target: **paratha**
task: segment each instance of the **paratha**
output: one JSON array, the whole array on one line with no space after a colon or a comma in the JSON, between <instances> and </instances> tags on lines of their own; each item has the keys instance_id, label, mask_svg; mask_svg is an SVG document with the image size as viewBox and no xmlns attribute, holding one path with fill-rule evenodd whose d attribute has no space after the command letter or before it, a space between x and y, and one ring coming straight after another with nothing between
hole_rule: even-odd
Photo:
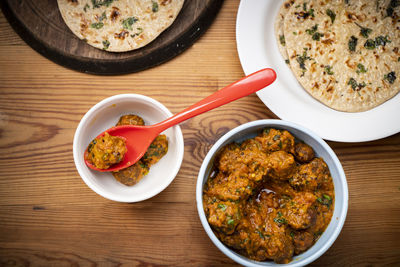
<instances>
[{"instance_id":1,"label":"paratha","mask_svg":"<svg viewBox=\"0 0 400 267\"><path fill-rule=\"evenodd\" d=\"M382 0L378 1L364 0L297 0L284 18L284 32L286 47L290 62L290 66L296 77L301 84L312 96L331 108L341 111L354 112L366 111L379 105L396 95L400 90L400 0Z\"/></svg>"},{"instance_id":2,"label":"paratha","mask_svg":"<svg viewBox=\"0 0 400 267\"><path fill-rule=\"evenodd\" d=\"M294 4L295 0L286 0L282 5L276 17L275 22L274 29L275 27L275 34L277 41L278 47L280 51L281 54L287 63L288 63L288 57L286 49L286 43L283 29L284 21L286 15L290 9L290 7Z\"/></svg>"},{"instance_id":3,"label":"paratha","mask_svg":"<svg viewBox=\"0 0 400 267\"><path fill-rule=\"evenodd\" d=\"M128 51L140 48L151 42L173 23L182 7L184 0L57 0L61 14L65 22L75 35L89 44L97 48L113 52L121 52Z\"/></svg>"}]
</instances>

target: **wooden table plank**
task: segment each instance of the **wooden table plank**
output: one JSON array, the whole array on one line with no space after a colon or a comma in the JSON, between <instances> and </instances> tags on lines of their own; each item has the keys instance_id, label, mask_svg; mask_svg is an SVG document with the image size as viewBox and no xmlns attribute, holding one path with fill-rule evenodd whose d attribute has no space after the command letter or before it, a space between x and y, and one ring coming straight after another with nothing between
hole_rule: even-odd
<instances>
[{"instance_id":1,"label":"wooden table plank","mask_svg":"<svg viewBox=\"0 0 400 267\"><path fill-rule=\"evenodd\" d=\"M199 168L207 152L217 139L232 128L252 120L277 117L254 95L239 100L190 120L182 125L185 142L185 157L179 174L170 186L154 198L135 204L114 203L97 195L84 184L75 168L72 155L73 136L80 119L91 106L109 96L122 93L139 93L158 99L175 113L243 76L236 50L235 33L235 20L239 1L226 1L216 21L203 37L184 53L163 65L135 74L106 77L89 75L63 68L37 54L14 33L1 13L0 18L0 265L67 266L99 265L104 266L160 265L187 266L235 266L234 262L219 252L206 235L199 221L195 201L195 185ZM312 265L317 266L337 265L342 266L393 266L400 263L400 134L380 140L363 143L347 143L329 142L343 164L348 180L350 199L347 219L341 234L332 247Z\"/></svg>"}]
</instances>

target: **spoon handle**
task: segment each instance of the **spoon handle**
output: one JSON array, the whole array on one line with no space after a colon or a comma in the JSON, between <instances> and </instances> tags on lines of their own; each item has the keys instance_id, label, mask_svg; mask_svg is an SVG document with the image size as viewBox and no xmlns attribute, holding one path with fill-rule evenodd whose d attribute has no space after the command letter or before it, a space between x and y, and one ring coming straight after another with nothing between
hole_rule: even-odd
<instances>
[{"instance_id":1,"label":"spoon handle","mask_svg":"<svg viewBox=\"0 0 400 267\"><path fill-rule=\"evenodd\" d=\"M189 107L169 118L153 126L160 127L161 132L168 128L186 120L210 110L231 102L235 100L251 94L264 88L276 80L276 74L274 70L269 68L266 68L251 74L223 88L211 95Z\"/></svg>"}]
</instances>

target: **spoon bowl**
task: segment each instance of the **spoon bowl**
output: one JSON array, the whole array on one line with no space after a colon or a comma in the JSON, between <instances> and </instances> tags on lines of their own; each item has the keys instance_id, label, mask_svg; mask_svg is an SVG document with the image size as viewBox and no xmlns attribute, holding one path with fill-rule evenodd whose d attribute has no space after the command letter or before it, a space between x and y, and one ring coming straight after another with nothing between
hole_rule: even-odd
<instances>
[{"instance_id":1,"label":"spoon bowl","mask_svg":"<svg viewBox=\"0 0 400 267\"><path fill-rule=\"evenodd\" d=\"M85 161L88 167L98 171L107 172L120 170L130 166L138 161L144 154L149 146L156 136L165 130L186 120L210 110L231 102L242 97L249 95L262 89L274 82L276 79L276 74L274 70L267 68L251 74L225 87L177 114L157 124L149 126L138 126L128 125L112 127L99 135L101 137L106 131L109 135L123 137L126 141L127 151L123 159L120 163L114 165L107 169L99 169L92 165L85 157ZM87 151L86 149L85 154L86 156Z\"/></svg>"}]
</instances>

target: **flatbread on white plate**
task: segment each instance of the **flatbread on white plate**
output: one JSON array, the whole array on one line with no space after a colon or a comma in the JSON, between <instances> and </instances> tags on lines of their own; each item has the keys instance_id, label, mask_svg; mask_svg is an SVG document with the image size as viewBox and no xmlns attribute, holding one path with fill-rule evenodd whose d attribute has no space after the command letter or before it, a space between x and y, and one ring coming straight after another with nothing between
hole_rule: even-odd
<instances>
[{"instance_id":1,"label":"flatbread on white plate","mask_svg":"<svg viewBox=\"0 0 400 267\"><path fill-rule=\"evenodd\" d=\"M121 52L128 51L140 48L151 42L173 23L182 7L184 0L57 0L61 14L65 22L75 35L89 44L97 48L113 52Z\"/></svg>"},{"instance_id":2,"label":"flatbread on white plate","mask_svg":"<svg viewBox=\"0 0 400 267\"><path fill-rule=\"evenodd\" d=\"M278 47L281 54L287 63L288 58L284 33L283 28L284 24L284 20L292 5L294 4L295 0L285 0L285 1L282 5L276 17L274 26L276 39L277 39Z\"/></svg>"},{"instance_id":3,"label":"flatbread on white plate","mask_svg":"<svg viewBox=\"0 0 400 267\"><path fill-rule=\"evenodd\" d=\"M400 90L400 3L396 0L382 0L378 1L366 0L297 0L286 15L284 21L283 30L285 38L285 45L290 62L290 66L297 79L308 93L326 105L339 111L356 112L369 110L381 104L396 95Z\"/></svg>"}]
</instances>

